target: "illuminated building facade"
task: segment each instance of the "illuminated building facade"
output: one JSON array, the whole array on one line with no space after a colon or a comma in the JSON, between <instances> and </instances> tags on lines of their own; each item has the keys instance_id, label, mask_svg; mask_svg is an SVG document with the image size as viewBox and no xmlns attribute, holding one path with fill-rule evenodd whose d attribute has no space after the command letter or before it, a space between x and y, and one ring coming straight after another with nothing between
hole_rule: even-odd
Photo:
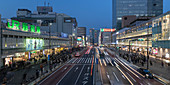
<instances>
[{"instance_id":1,"label":"illuminated building facade","mask_svg":"<svg viewBox=\"0 0 170 85\"><path fill-rule=\"evenodd\" d=\"M22 61L27 61L33 59L39 60L43 57L47 57L47 55L50 55L58 53L58 51L64 48L67 48L71 46L70 44L71 40L69 38L65 38L59 37L52 33L49 36L49 33L41 33L41 29L39 26L33 25L26 23L19 22L15 20L8 20L7 24L6 22L5 24L4 22L0 24L1 26L1 31L0 36L1 34L0 41L1 39L0 48L1 48L0 53L0 62L1 60L0 66L8 65L13 62Z\"/></svg>"},{"instance_id":2,"label":"illuminated building facade","mask_svg":"<svg viewBox=\"0 0 170 85\"><path fill-rule=\"evenodd\" d=\"M156 17L149 20L145 22L143 22L135 26L130 27L129 29L125 28L123 29L128 29L123 31L118 31L116 35L117 35L118 46L122 48L119 48L123 50L129 51L129 45L130 47L130 51L134 51L139 52L146 54L147 54L147 48L148 46L149 55L151 55L159 57L166 59L168 59L170 58L169 53L170 55L170 11L168 11L168 12ZM115 35L116 34L112 35L115 36ZM147 43L148 41L148 45Z\"/></svg>"}]
</instances>

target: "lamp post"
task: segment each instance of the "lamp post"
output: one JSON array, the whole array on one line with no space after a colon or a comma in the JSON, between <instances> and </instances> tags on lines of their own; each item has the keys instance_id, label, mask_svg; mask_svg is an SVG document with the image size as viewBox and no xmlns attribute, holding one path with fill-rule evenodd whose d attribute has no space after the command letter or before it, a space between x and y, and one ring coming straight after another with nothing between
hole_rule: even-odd
<instances>
[{"instance_id":1,"label":"lamp post","mask_svg":"<svg viewBox=\"0 0 170 85\"><path fill-rule=\"evenodd\" d=\"M51 47L51 27L52 23L49 23L49 50L52 48ZM49 52L48 59L48 67L50 70L50 50Z\"/></svg>"},{"instance_id":2,"label":"lamp post","mask_svg":"<svg viewBox=\"0 0 170 85\"><path fill-rule=\"evenodd\" d=\"M49 23L49 50L51 47L51 27L52 23Z\"/></svg>"},{"instance_id":3,"label":"lamp post","mask_svg":"<svg viewBox=\"0 0 170 85\"><path fill-rule=\"evenodd\" d=\"M148 22L147 24L147 69L149 69L149 57L148 50L149 40L148 36L149 38L148 34L149 36L149 31Z\"/></svg>"}]
</instances>

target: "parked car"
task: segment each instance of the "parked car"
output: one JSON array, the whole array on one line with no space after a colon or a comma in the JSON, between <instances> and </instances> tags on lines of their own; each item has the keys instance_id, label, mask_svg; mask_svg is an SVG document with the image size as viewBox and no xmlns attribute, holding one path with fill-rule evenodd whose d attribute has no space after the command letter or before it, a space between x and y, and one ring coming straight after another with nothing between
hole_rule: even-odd
<instances>
[{"instance_id":1,"label":"parked car","mask_svg":"<svg viewBox=\"0 0 170 85\"><path fill-rule=\"evenodd\" d=\"M145 76L145 78L148 78L153 79L154 76L153 75L148 69L144 68L140 68L139 67L138 72Z\"/></svg>"}]
</instances>

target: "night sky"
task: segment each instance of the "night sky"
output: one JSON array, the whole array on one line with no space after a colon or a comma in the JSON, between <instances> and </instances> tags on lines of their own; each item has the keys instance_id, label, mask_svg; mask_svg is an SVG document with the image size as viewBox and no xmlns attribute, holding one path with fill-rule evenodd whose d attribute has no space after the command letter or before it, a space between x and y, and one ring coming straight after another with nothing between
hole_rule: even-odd
<instances>
[{"instance_id":1,"label":"night sky","mask_svg":"<svg viewBox=\"0 0 170 85\"><path fill-rule=\"evenodd\" d=\"M80 27L81 26L89 28L96 28L111 27L112 17L112 0L47 0L47 3L50 2L50 6L54 6L53 7L54 12L60 13L64 13L68 15L76 18L78 22L78 26ZM16 16L16 12L18 8L25 8L30 10L33 11L31 12L36 11L36 6L43 6L44 4L44 0L1 0L0 5L0 14L1 14L3 18L8 18ZM170 0L164 0L164 13L168 11L170 11ZM87 32L88 34L88 29Z\"/></svg>"}]
</instances>

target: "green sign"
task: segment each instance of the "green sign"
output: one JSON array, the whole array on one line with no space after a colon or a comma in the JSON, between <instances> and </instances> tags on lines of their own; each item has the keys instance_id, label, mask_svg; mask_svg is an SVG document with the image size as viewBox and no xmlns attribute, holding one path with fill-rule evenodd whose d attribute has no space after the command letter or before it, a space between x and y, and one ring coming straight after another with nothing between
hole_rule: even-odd
<instances>
[{"instance_id":1,"label":"green sign","mask_svg":"<svg viewBox=\"0 0 170 85\"><path fill-rule=\"evenodd\" d=\"M144 41L144 38L138 38L139 41Z\"/></svg>"},{"instance_id":2,"label":"green sign","mask_svg":"<svg viewBox=\"0 0 170 85\"><path fill-rule=\"evenodd\" d=\"M38 26L33 25L29 25L26 23L22 23L18 21L9 19L7 23L7 27L10 29L23 31L28 32L41 33L40 31L40 27Z\"/></svg>"}]
</instances>

